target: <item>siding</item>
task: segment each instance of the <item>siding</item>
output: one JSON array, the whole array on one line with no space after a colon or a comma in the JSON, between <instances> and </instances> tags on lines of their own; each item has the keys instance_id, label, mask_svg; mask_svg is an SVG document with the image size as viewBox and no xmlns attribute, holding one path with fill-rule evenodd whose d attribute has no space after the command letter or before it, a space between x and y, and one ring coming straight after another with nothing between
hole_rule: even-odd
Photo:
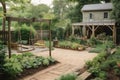
<instances>
[{"instance_id":1,"label":"siding","mask_svg":"<svg viewBox=\"0 0 120 80\"><path fill-rule=\"evenodd\" d=\"M111 21L110 16L110 12L112 11L90 11L86 12L82 12L83 16L83 22L93 22L91 21L95 22L106 21ZM104 16L104 12L108 12L108 18L105 19ZM89 14L92 13L93 17L92 15L93 19L90 19L90 18Z\"/></svg>"}]
</instances>

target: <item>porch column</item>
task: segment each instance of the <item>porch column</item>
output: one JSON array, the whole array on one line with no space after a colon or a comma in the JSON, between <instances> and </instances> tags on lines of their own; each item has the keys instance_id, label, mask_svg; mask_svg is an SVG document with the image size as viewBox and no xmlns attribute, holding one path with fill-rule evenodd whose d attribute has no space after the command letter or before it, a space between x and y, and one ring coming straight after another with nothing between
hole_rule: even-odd
<instances>
[{"instance_id":1,"label":"porch column","mask_svg":"<svg viewBox=\"0 0 120 80\"><path fill-rule=\"evenodd\" d=\"M113 25L113 40L115 44L116 42L116 27L117 26Z\"/></svg>"},{"instance_id":2,"label":"porch column","mask_svg":"<svg viewBox=\"0 0 120 80\"><path fill-rule=\"evenodd\" d=\"M72 27L72 37L74 34L74 29L75 29L73 24Z\"/></svg>"},{"instance_id":3,"label":"porch column","mask_svg":"<svg viewBox=\"0 0 120 80\"><path fill-rule=\"evenodd\" d=\"M96 26L92 25L92 36L90 37L95 37L95 27Z\"/></svg>"},{"instance_id":4,"label":"porch column","mask_svg":"<svg viewBox=\"0 0 120 80\"><path fill-rule=\"evenodd\" d=\"M83 25L83 29L82 30L84 38L85 36L86 38L86 34L87 34L85 25Z\"/></svg>"}]
</instances>

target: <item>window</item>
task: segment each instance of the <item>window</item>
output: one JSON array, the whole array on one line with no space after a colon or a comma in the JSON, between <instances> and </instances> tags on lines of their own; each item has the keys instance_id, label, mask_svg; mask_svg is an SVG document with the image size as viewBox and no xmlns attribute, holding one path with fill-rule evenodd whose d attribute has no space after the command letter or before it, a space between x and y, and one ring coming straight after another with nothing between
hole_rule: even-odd
<instances>
[{"instance_id":1,"label":"window","mask_svg":"<svg viewBox=\"0 0 120 80\"><path fill-rule=\"evenodd\" d=\"M93 17L92 13L90 13L89 16L90 19L94 18Z\"/></svg>"},{"instance_id":2,"label":"window","mask_svg":"<svg viewBox=\"0 0 120 80\"><path fill-rule=\"evenodd\" d=\"M104 12L104 18L108 18L108 12Z\"/></svg>"}]
</instances>

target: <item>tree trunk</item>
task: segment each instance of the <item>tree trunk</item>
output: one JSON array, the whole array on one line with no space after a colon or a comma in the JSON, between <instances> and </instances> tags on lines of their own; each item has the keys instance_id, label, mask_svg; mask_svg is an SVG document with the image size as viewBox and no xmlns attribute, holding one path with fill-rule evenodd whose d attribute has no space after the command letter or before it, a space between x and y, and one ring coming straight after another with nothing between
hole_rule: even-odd
<instances>
[{"instance_id":1,"label":"tree trunk","mask_svg":"<svg viewBox=\"0 0 120 80\"><path fill-rule=\"evenodd\" d=\"M5 39L5 32L6 20L6 12L7 14L6 6L5 2L1 2L3 9L3 16L4 14L2 25L3 36L1 37L3 37L3 41L7 41Z\"/></svg>"}]
</instances>

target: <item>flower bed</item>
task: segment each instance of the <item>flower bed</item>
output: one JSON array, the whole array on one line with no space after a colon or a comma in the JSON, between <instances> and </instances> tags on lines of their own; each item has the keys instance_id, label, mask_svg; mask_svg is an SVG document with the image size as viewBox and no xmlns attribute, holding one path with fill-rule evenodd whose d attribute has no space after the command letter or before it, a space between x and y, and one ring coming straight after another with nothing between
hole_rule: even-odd
<instances>
[{"instance_id":1,"label":"flower bed","mask_svg":"<svg viewBox=\"0 0 120 80\"><path fill-rule=\"evenodd\" d=\"M85 49L85 47L84 46L74 42L66 41L63 41L59 42L59 43L57 47L59 48L68 49L75 50L79 50L80 51Z\"/></svg>"},{"instance_id":2,"label":"flower bed","mask_svg":"<svg viewBox=\"0 0 120 80\"><path fill-rule=\"evenodd\" d=\"M4 67L5 77L6 75L13 78L19 77L23 77L34 73L41 70L46 68L56 63L57 61L50 57L46 58L41 56L36 56L31 53L28 52L24 53L20 55L13 54L11 58L6 57Z\"/></svg>"},{"instance_id":3,"label":"flower bed","mask_svg":"<svg viewBox=\"0 0 120 80\"><path fill-rule=\"evenodd\" d=\"M109 54L105 52L101 53L95 58L91 61L89 61L85 64L87 64L87 67L90 73L91 72L92 73L92 77L91 77L87 80L92 80L90 79L97 80L120 80L120 68L118 64L120 60L120 48L113 54L111 54L107 55Z\"/></svg>"}]
</instances>

